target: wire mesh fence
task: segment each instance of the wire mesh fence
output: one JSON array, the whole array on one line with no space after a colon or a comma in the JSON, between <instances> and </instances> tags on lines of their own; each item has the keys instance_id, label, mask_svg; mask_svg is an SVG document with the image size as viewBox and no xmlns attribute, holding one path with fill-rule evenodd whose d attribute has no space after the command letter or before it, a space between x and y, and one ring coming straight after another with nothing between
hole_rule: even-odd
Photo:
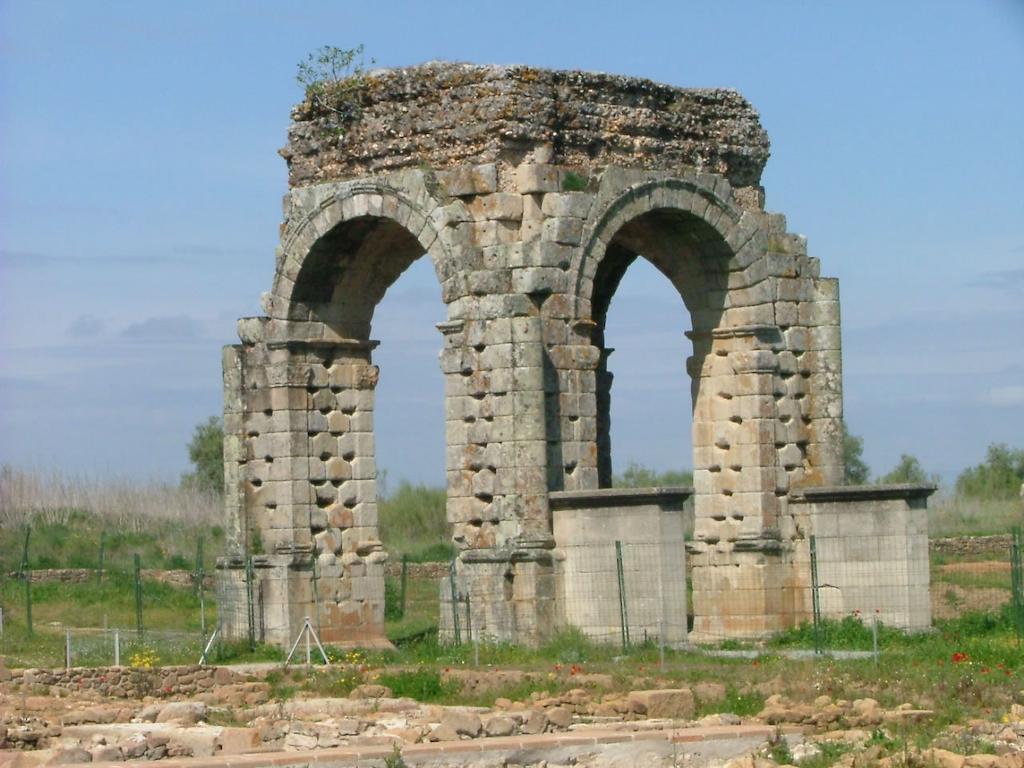
<instances>
[{"instance_id":1,"label":"wire mesh fence","mask_svg":"<svg viewBox=\"0 0 1024 768\"><path fill-rule=\"evenodd\" d=\"M381 634L400 645L426 640L443 645L487 645L518 638L537 644L564 630L620 650L685 648L692 641L739 648L798 648L814 653L841 651L878 652L880 635L897 630L926 631L941 622L975 610L1004 618L1019 643L1024 642L1024 538L1018 528L1003 549L979 557L935 553L908 537L814 535L786 566L772 573L758 552L731 568L716 567L712 556L688 553L679 541L611 541L562 547L548 553L548 561L500 562L390 563L384 581ZM221 644L236 641L252 649L267 641L287 648L296 638L271 639L268 629L283 619L303 582L311 599L308 611L312 628L325 643L358 644L365 638L324 633L334 623L368 616L352 614L380 597L349 593L335 602L340 590L329 574L312 567L278 580L247 562L234 578L220 578L209 592L202 581L158 591L140 566L129 572L94 572L87 580L83 599L92 603L75 611L54 612L58 599L75 600L76 591L35 580L32 569L0 575L0 654L61 666L130 664L148 653L164 663L196 663L217 628L234 627L236 632L219 634L211 648L215 656ZM703 589L718 596L714 611L694 614ZM764 627L776 633L771 639L742 643L744 630L763 636ZM293 623L296 633L304 618L301 614Z\"/></svg>"}]
</instances>

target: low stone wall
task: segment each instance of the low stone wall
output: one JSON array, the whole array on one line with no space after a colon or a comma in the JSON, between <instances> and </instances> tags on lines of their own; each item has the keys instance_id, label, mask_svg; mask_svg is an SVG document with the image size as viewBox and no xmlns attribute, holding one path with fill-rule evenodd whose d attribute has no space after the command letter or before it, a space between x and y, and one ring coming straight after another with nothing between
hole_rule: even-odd
<instances>
[{"instance_id":1,"label":"low stone wall","mask_svg":"<svg viewBox=\"0 0 1024 768\"><path fill-rule=\"evenodd\" d=\"M687 635L687 617L684 508L693 491L689 488L646 488L551 492L549 497L552 512L558 597L565 622L597 640L641 642L648 638L660 637L669 643L683 643ZM621 564L617 562L616 541L620 546Z\"/></svg>"},{"instance_id":2,"label":"low stone wall","mask_svg":"<svg viewBox=\"0 0 1024 768\"><path fill-rule=\"evenodd\" d=\"M1000 535L956 537L929 540L929 551L934 554L961 556L972 556L991 555L995 559L1008 559L1013 537L1009 534L998 534Z\"/></svg>"},{"instance_id":3,"label":"low stone wall","mask_svg":"<svg viewBox=\"0 0 1024 768\"><path fill-rule=\"evenodd\" d=\"M35 583L59 582L64 583L82 583L97 579L97 570L89 568L59 568L57 569L35 569L30 571L31 580ZM182 570L142 569L141 574L143 580L149 580L181 587L193 587L193 572ZM204 578L204 585L208 588L212 588L214 583L213 575L209 575ZM8 578L14 579L18 577L18 571L7 573ZM106 573L113 569L106 569Z\"/></svg>"},{"instance_id":4,"label":"low stone wall","mask_svg":"<svg viewBox=\"0 0 1024 768\"><path fill-rule=\"evenodd\" d=\"M893 485L808 488L791 497L806 529L815 539L820 608L822 617L837 619L852 615L876 618L887 625L907 630L922 630L931 627L929 553L927 533L927 499L936 489L934 485ZM807 546L797 553L796 564L811 573L810 542L808 538Z\"/></svg>"},{"instance_id":5,"label":"low stone wall","mask_svg":"<svg viewBox=\"0 0 1024 768\"><path fill-rule=\"evenodd\" d=\"M225 667L180 666L149 669L126 667L105 667L46 670L40 669L8 670L0 666L0 692L5 694L30 693L53 695L91 691L105 696L121 698L190 696L217 686L248 681L248 677Z\"/></svg>"}]
</instances>

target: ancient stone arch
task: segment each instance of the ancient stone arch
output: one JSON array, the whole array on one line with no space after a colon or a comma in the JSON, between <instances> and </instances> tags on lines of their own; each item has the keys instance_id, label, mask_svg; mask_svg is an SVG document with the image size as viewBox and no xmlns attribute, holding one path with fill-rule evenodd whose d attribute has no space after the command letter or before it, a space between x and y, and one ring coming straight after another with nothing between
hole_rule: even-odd
<instances>
[{"instance_id":1,"label":"ancient stone arch","mask_svg":"<svg viewBox=\"0 0 1024 768\"><path fill-rule=\"evenodd\" d=\"M476 635L531 644L568 623L600 636L607 618L580 603L601 602L601 584L579 567L579 541L602 545L642 530L663 544L649 566L677 587L683 577L682 499L694 492L697 522L691 543L695 640L758 636L791 624L809 611L807 539L816 518L807 490L840 483L842 407L838 291L781 216L764 212L760 175L767 158L767 139L752 108L735 91L680 89L629 78L526 68L435 64L373 74L360 83L361 114L343 125L309 101L296 108L285 151L291 177L272 290L264 296L265 317L240 320L241 345L225 349L225 453L230 552L223 562L222 586L237 597L225 616L225 633L237 636L257 624L264 639L285 643L313 616L325 640L363 644L383 642L384 551L377 533L373 408L378 371L372 360L373 309L403 269L426 254L433 263L449 319L440 325L445 384L447 515L459 553L454 566ZM675 285L692 318L693 355L685 363L692 382L695 489L610 490L610 389L603 327L609 301L629 264L646 257ZM686 639L685 593L675 611L671 641ZM256 589L259 618L238 609L242 592ZM670 634L657 606L641 629ZM445 633L455 625L449 602ZM584 586L598 593L580 601Z\"/></svg>"}]
</instances>

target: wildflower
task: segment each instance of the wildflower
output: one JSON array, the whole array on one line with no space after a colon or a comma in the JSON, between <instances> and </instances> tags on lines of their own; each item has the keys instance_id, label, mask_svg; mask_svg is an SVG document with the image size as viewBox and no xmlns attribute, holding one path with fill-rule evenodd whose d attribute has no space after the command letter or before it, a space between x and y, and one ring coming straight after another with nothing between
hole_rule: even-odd
<instances>
[{"instance_id":1,"label":"wildflower","mask_svg":"<svg viewBox=\"0 0 1024 768\"><path fill-rule=\"evenodd\" d=\"M953 653L951 657L952 662L957 664L962 663L968 662L969 658L967 654L959 651Z\"/></svg>"}]
</instances>

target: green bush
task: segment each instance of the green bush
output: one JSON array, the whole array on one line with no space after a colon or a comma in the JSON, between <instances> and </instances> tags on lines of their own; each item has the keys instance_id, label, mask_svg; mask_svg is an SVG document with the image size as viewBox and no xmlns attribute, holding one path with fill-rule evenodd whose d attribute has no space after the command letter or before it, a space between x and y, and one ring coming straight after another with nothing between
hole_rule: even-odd
<instances>
[{"instance_id":1,"label":"green bush","mask_svg":"<svg viewBox=\"0 0 1024 768\"><path fill-rule=\"evenodd\" d=\"M870 469L863 458L863 439L850 433L844 420L842 424L842 448L844 464L844 484L849 485L862 485L869 482Z\"/></svg>"},{"instance_id":2,"label":"green bush","mask_svg":"<svg viewBox=\"0 0 1024 768\"><path fill-rule=\"evenodd\" d=\"M385 621L400 621L404 616L404 607L401 601L401 588L400 584L396 579L390 578L385 578L385 608L384 613Z\"/></svg>"},{"instance_id":3,"label":"green bush","mask_svg":"<svg viewBox=\"0 0 1024 768\"><path fill-rule=\"evenodd\" d=\"M404 553L413 562L451 559L452 551L445 512L446 500L446 489L403 481L393 494L382 495L379 504L379 523L381 538L389 552L397 559Z\"/></svg>"},{"instance_id":4,"label":"green bush","mask_svg":"<svg viewBox=\"0 0 1024 768\"><path fill-rule=\"evenodd\" d=\"M436 702L450 698L460 693L461 687L456 681L444 681L437 670L423 668L412 670L381 674L377 679L377 683L388 686L396 697L408 697L420 702Z\"/></svg>"},{"instance_id":5,"label":"green bush","mask_svg":"<svg viewBox=\"0 0 1024 768\"><path fill-rule=\"evenodd\" d=\"M884 484L917 484L932 483L938 485L938 477L927 473L915 456L908 454L901 454L899 461L894 469L880 478L878 482Z\"/></svg>"},{"instance_id":6,"label":"green bush","mask_svg":"<svg viewBox=\"0 0 1024 768\"><path fill-rule=\"evenodd\" d=\"M196 426L188 446L189 458L194 470L182 476L182 485L213 494L221 495L224 491L224 461L223 446L224 436L222 420L218 417L212 415L208 420Z\"/></svg>"},{"instance_id":7,"label":"green bush","mask_svg":"<svg viewBox=\"0 0 1024 768\"><path fill-rule=\"evenodd\" d=\"M1004 444L993 444L988 447L985 461L974 467L964 470L957 479L956 486L957 493L968 498L990 500L1008 500L1017 498L1024 483L1024 450L1010 448Z\"/></svg>"},{"instance_id":8,"label":"green bush","mask_svg":"<svg viewBox=\"0 0 1024 768\"><path fill-rule=\"evenodd\" d=\"M693 473L685 470L678 471L670 470L661 473L631 462L624 472L613 477L613 487L620 488L682 487L689 487L693 485Z\"/></svg>"}]
</instances>

